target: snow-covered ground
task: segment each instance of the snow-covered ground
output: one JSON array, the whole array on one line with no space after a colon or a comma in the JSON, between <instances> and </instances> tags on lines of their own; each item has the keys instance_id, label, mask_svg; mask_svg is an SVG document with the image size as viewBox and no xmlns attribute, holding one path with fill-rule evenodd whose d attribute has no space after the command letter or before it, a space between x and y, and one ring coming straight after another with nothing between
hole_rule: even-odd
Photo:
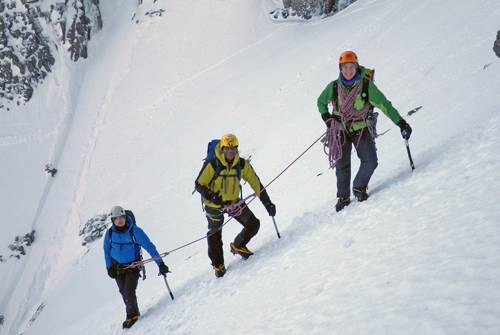
<instances>
[{"instance_id":1,"label":"snow-covered ground","mask_svg":"<svg viewBox=\"0 0 500 335\"><path fill-rule=\"evenodd\" d=\"M333 170L317 176L327 168L327 160L319 143L268 189L278 209L277 221L283 237L277 240L271 220L257 200L250 205L261 221L261 230L249 247L257 253L245 263L226 250L240 226L231 221L223 231L228 272L223 279L214 279L204 241L167 256L166 261L173 272L168 278L176 299L171 301L154 265L148 265L148 279L139 283L138 295L142 318L131 331L135 334L492 334L500 333L500 180L500 62L491 50L500 15L498 0L462 1L360 0L336 16L306 23L273 23L267 13L276 4L273 0L223 1L145 0L142 7L117 1L102 1L104 28L90 46L90 58L76 67L61 55L54 72L28 105L0 115L1 192L0 204L3 217L0 254L8 255L7 245L17 236L35 229L38 237L26 257L1 263L0 314L6 316L0 334L120 334L125 311L115 283L106 276L100 240L85 248L77 232L90 217L107 212L115 203L130 208L160 250L164 252L207 233L198 195L190 195L209 140L229 131L238 134L242 156L252 156L252 164L266 184L325 130L315 106L318 93L338 74L337 55L346 48L356 50L362 64L376 69L376 83L402 114L421 104L424 108L407 119L415 131L410 142L416 169L412 174L399 131L384 115L379 118L379 130L392 129L377 141L380 164L372 179L369 202L353 204L340 213L334 213L336 188ZM60 170L53 180L44 174L43 165L51 160ZM144 16L147 10L165 8L163 16Z\"/></svg>"}]
</instances>

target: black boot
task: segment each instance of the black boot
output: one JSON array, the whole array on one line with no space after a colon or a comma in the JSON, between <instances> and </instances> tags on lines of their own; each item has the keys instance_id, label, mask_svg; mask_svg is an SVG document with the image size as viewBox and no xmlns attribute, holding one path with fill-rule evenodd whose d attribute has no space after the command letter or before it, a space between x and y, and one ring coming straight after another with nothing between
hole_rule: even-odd
<instances>
[{"instance_id":1,"label":"black boot","mask_svg":"<svg viewBox=\"0 0 500 335\"><path fill-rule=\"evenodd\" d=\"M353 188L353 192L358 201L360 202L364 201L368 199L367 188L365 187L360 187L358 188Z\"/></svg>"},{"instance_id":2,"label":"black boot","mask_svg":"<svg viewBox=\"0 0 500 335\"><path fill-rule=\"evenodd\" d=\"M342 209L350 204L350 198L348 197L339 197L337 203L335 207L337 212L341 211Z\"/></svg>"},{"instance_id":3,"label":"black boot","mask_svg":"<svg viewBox=\"0 0 500 335\"><path fill-rule=\"evenodd\" d=\"M223 277L226 272L226 269L224 265L222 264L218 266L213 266L214 271L217 278Z\"/></svg>"},{"instance_id":4,"label":"black boot","mask_svg":"<svg viewBox=\"0 0 500 335\"><path fill-rule=\"evenodd\" d=\"M139 318L139 315L135 315L137 316L133 316L127 317L127 318L122 324L123 328L131 328Z\"/></svg>"}]
</instances>

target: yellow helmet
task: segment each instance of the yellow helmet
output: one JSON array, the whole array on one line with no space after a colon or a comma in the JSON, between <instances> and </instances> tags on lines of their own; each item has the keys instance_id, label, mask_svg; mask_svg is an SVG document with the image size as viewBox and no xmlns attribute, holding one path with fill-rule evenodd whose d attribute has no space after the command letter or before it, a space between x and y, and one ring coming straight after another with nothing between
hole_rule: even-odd
<instances>
[{"instance_id":1,"label":"yellow helmet","mask_svg":"<svg viewBox=\"0 0 500 335\"><path fill-rule=\"evenodd\" d=\"M237 137L233 134L228 133L223 135L220 141L220 144L221 148L226 147L232 148L240 146L239 145L239 143Z\"/></svg>"}]
</instances>

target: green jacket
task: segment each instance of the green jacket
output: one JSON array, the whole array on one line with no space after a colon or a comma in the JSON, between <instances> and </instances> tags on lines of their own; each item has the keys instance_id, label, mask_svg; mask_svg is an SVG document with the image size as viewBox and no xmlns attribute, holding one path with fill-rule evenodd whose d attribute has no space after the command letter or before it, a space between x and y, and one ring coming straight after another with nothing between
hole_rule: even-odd
<instances>
[{"instance_id":1,"label":"green jacket","mask_svg":"<svg viewBox=\"0 0 500 335\"><path fill-rule=\"evenodd\" d=\"M267 200L268 197L256 173L250 163L242 158L237 154L231 165L225 159L220 147L220 142L215 149L216 158L220 167L220 174L211 182L215 174L215 168L211 162L206 162L202 168L195 183L195 189L202 195L204 204L213 208L218 208L222 207L206 199L210 193L219 193L224 203L228 202L232 203L238 200L240 192L240 181L237 168L240 164L240 170L241 178L248 182L257 195L263 200L264 196Z\"/></svg>"},{"instance_id":2,"label":"green jacket","mask_svg":"<svg viewBox=\"0 0 500 335\"><path fill-rule=\"evenodd\" d=\"M361 110L367 102L370 105L379 109L396 124L402 119L399 113L392 105L392 104L377 87L372 80L369 80L368 93L368 101L365 101L361 94L362 91L355 97L354 108L357 110ZM328 84L319 97L318 96L317 103L318 109L321 114L328 113L328 105L331 101L336 107L336 103L332 101L333 97L333 84L340 79L338 79ZM348 131L356 131L365 127L367 123L363 120L353 122ZM366 69L360 65L361 75L361 80L364 80L366 73ZM333 113L337 115L340 115L335 107ZM343 101L339 101L339 106L342 106ZM349 86L347 90L351 90ZM338 100L341 100L340 96Z\"/></svg>"}]
</instances>

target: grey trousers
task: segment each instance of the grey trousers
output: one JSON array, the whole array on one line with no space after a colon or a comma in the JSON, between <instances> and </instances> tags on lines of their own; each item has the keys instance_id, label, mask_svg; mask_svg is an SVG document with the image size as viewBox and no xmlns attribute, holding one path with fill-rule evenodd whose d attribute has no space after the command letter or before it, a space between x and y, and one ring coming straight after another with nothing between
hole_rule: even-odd
<instances>
[{"instance_id":1,"label":"grey trousers","mask_svg":"<svg viewBox=\"0 0 500 335\"><path fill-rule=\"evenodd\" d=\"M378 161L375 143L367 128L362 131L359 131L352 135L347 135L343 131L341 135L345 141L342 150L342 158L336 162L337 190L337 197L350 197L351 165L351 155L352 147L354 144L357 155L360 160L360 166L353 182L353 188L368 187L368 184L373 173L378 165Z\"/></svg>"}]
</instances>

